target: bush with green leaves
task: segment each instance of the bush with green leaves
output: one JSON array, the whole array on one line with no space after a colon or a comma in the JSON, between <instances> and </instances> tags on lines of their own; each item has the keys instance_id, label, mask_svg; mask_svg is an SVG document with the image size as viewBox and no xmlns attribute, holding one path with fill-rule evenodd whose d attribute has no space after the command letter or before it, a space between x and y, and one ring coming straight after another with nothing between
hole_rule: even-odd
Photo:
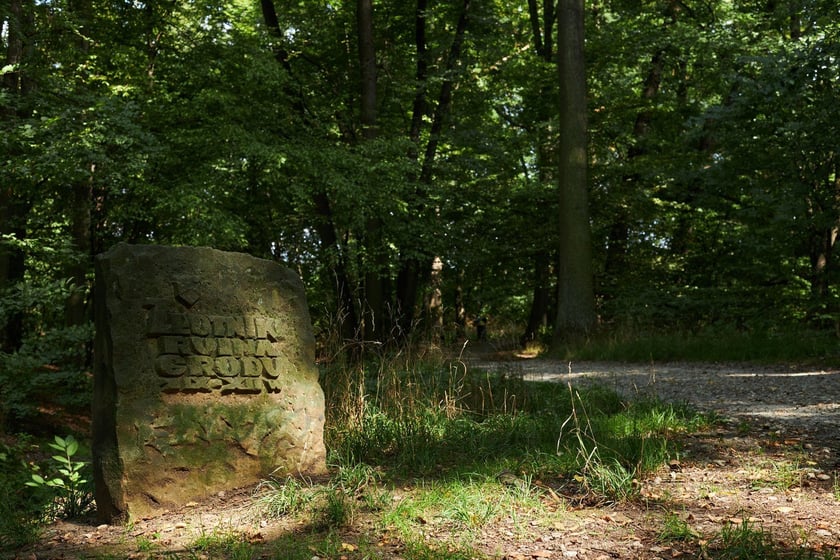
<instances>
[{"instance_id":1,"label":"bush with green leaves","mask_svg":"<svg viewBox=\"0 0 840 560\"><path fill-rule=\"evenodd\" d=\"M0 384L4 389L4 397L0 405L0 416L11 425L31 419L37 414L39 403L48 402L69 409L80 409L89 407L92 391L91 378L85 365L87 353L93 338L93 323L69 326L62 324L64 318L52 317L56 309L62 309L71 288L67 282L40 282L32 281L18 284L0 294L0 325L15 313L23 313L26 318L23 339L19 348L12 352L0 352Z\"/></svg>"},{"instance_id":2,"label":"bush with green leaves","mask_svg":"<svg viewBox=\"0 0 840 560\"><path fill-rule=\"evenodd\" d=\"M37 541L41 532L41 513L45 505L43 495L25 484L30 478L30 472L24 457L26 448L30 445L29 437L18 437L16 442L10 444L0 443L0 492L4 498L0 500L0 549L11 550Z\"/></svg>"},{"instance_id":3,"label":"bush with green leaves","mask_svg":"<svg viewBox=\"0 0 840 560\"><path fill-rule=\"evenodd\" d=\"M54 441L47 445L61 454L52 455L53 467L56 472L52 475L43 476L37 466L32 466L31 480L27 481L25 485L39 490L51 498L48 506L44 513L45 519L51 519L56 517L73 518L83 515L90 509L93 500L89 481L84 474L88 466L86 462L73 459L79 450L79 444L71 434L64 438L55 435Z\"/></svg>"}]
</instances>

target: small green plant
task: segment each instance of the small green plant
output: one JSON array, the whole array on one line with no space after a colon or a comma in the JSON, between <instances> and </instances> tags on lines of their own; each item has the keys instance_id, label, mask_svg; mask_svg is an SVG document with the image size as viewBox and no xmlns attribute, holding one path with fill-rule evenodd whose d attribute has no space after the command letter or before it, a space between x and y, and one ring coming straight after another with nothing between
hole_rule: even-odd
<instances>
[{"instance_id":1,"label":"small green plant","mask_svg":"<svg viewBox=\"0 0 840 560\"><path fill-rule=\"evenodd\" d=\"M718 560L769 560L779 558L779 554L774 548L771 535L762 528L746 520L739 524L727 524L721 530L714 544L714 553L710 556Z\"/></svg>"},{"instance_id":2,"label":"small green plant","mask_svg":"<svg viewBox=\"0 0 840 560\"><path fill-rule=\"evenodd\" d=\"M742 436L748 435L752 430L752 426L749 422L745 420L741 420L737 426L737 433Z\"/></svg>"},{"instance_id":3,"label":"small green plant","mask_svg":"<svg viewBox=\"0 0 840 560\"><path fill-rule=\"evenodd\" d=\"M571 433L574 437L573 449L575 449L580 470L575 479L588 491L600 496L621 501L626 500L638 494L638 487L636 483L634 470L626 467L618 456L610 456L609 449L600 441L586 407L587 401L569 386L572 397L572 411L563 427L572 421ZM562 440L562 434L557 443Z\"/></svg>"},{"instance_id":4,"label":"small green plant","mask_svg":"<svg viewBox=\"0 0 840 560\"><path fill-rule=\"evenodd\" d=\"M139 536L136 541L137 550L140 552L152 552L156 546L154 542L150 538L143 536Z\"/></svg>"},{"instance_id":5,"label":"small green plant","mask_svg":"<svg viewBox=\"0 0 840 560\"><path fill-rule=\"evenodd\" d=\"M688 523L677 514L673 512L669 512L663 520L663 527L658 536L659 542L665 542L688 541L698 537L697 533L692 529Z\"/></svg>"},{"instance_id":6,"label":"small green plant","mask_svg":"<svg viewBox=\"0 0 840 560\"><path fill-rule=\"evenodd\" d=\"M331 529L345 526L351 523L355 517L356 513L356 507L354 503L344 490L334 485L330 485L322 489L318 494L318 500L312 510L312 517L313 525L321 529Z\"/></svg>"},{"instance_id":7,"label":"small green plant","mask_svg":"<svg viewBox=\"0 0 840 560\"><path fill-rule=\"evenodd\" d=\"M782 490L788 490L801 485L803 476L798 461L788 462L789 461L763 463L758 469L754 479L751 483L752 488L756 489L765 488L774 488Z\"/></svg>"},{"instance_id":8,"label":"small green plant","mask_svg":"<svg viewBox=\"0 0 840 560\"><path fill-rule=\"evenodd\" d=\"M257 505L263 514L270 518L279 518L283 516L296 514L304 510L312 500L313 496L312 488L306 486L297 478L290 476L283 480L270 479L261 482L257 489L258 498Z\"/></svg>"},{"instance_id":9,"label":"small green plant","mask_svg":"<svg viewBox=\"0 0 840 560\"><path fill-rule=\"evenodd\" d=\"M835 499L835 500L840 501L840 481L838 481L838 475L835 473L833 480L832 491L833 489L833 495Z\"/></svg>"},{"instance_id":10,"label":"small green plant","mask_svg":"<svg viewBox=\"0 0 840 560\"><path fill-rule=\"evenodd\" d=\"M245 536L235 532L223 531L215 531L208 534L202 534L195 540L190 548L194 551L202 553L213 558L224 558L227 560L250 560L255 557L256 553L255 546L249 542Z\"/></svg>"},{"instance_id":11,"label":"small green plant","mask_svg":"<svg viewBox=\"0 0 840 560\"><path fill-rule=\"evenodd\" d=\"M92 504L92 495L89 489L89 481L83 477L83 472L87 466L86 462L73 460L79 449L79 444L71 434L64 438L56 435L53 442L47 445L61 454L53 455L52 459L57 466L57 471L60 476L45 478L37 471L41 470L36 466L32 468L37 472L31 472L31 480L25 483L28 486L54 492L51 511L47 512L47 516L54 517L75 518L87 512Z\"/></svg>"}]
</instances>

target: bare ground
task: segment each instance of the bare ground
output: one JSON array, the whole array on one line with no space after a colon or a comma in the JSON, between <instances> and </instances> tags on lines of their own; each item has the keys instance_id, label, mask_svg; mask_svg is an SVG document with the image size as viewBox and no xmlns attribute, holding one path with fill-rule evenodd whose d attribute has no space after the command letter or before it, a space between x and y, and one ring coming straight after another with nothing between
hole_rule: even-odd
<instances>
[{"instance_id":1,"label":"bare ground","mask_svg":"<svg viewBox=\"0 0 840 560\"><path fill-rule=\"evenodd\" d=\"M716 413L724 420L714 431L686 436L680 458L640 483L641 499L625 504L595 504L566 498L556 481L535 481L546 488L541 511L519 511L469 533L480 552L491 558L517 560L546 558L625 559L715 558L722 530L748 523L774 543L777 550L792 553L806 551L826 557L840 556L840 488L837 478L840 462L840 372L791 367L764 367L723 364L660 364L643 366L611 363L570 363L534 359L495 362L478 359L468 361L469 367L489 367L523 374L526 378L577 384L596 382L628 395L654 395ZM103 557L120 558L202 558L211 556L186 552L190 544L203 535L235 533L264 550L264 558L278 558L277 538L311 530L295 521L263 521L254 513L252 488L217 496L153 519L139 520L127 527L98 526L94 523L60 522L48 528L42 542L14 556L23 559ZM335 530L341 542L348 545L333 557L362 558L373 548L375 558L398 559L407 553L399 538L371 518L360 516L352 526ZM442 521L428 520L426 537L435 547L458 541L464 530ZM664 528L673 521L691 533L678 539ZM360 540L371 544L366 549L353 549ZM411 488L396 490L396 500Z\"/></svg>"}]
</instances>

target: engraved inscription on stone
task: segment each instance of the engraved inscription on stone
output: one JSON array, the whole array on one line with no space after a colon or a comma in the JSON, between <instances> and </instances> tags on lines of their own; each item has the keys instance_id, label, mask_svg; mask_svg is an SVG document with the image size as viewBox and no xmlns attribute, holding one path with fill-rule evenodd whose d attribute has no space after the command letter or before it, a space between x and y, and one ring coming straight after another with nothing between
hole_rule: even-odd
<instances>
[{"instance_id":1,"label":"engraved inscription on stone","mask_svg":"<svg viewBox=\"0 0 840 560\"><path fill-rule=\"evenodd\" d=\"M162 391L169 393L178 392L217 392L222 394L239 393L282 392L280 378L297 368L279 351L282 344L282 322L276 318L253 315L229 316L154 311L151 316L147 331L154 355L154 365Z\"/></svg>"},{"instance_id":2,"label":"engraved inscription on stone","mask_svg":"<svg viewBox=\"0 0 840 560\"><path fill-rule=\"evenodd\" d=\"M120 244L96 258L95 304L96 322L92 446L97 514L102 521L122 523L175 510L201 498L259 483L269 476L323 474L326 470L324 438L324 395L318 383L314 342L303 283L294 272L272 261L207 248Z\"/></svg>"}]
</instances>

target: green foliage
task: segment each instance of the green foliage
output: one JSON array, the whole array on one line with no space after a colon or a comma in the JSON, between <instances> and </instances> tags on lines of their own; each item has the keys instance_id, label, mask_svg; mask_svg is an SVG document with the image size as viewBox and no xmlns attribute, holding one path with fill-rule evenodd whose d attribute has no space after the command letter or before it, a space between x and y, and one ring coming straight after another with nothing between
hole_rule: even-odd
<instances>
[{"instance_id":1,"label":"green foliage","mask_svg":"<svg viewBox=\"0 0 840 560\"><path fill-rule=\"evenodd\" d=\"M37 542L43 529L43 510L47 505L44 497L25 485L31 478L24 456L30 445L28 438L21 436L13 446L0 442L0 490L5 498L0 501L0 545L3 549L12 550L25 545Z\"/></svg>"},{"instance_id":2,"label":"green foliage","mask_svg":"<svg viewBox=\"0 0 840 560\"><path fill-rule=\"evenodd\" d=\"M662 528L657 539L661 542L689 541L699 537L698 533L691 528L687 521L674 512L668 512L662 522Z\"/></svg>"},{"instance_id":3,"label":"green foliage","mask_svg":"<svg viewBox=\"0 0 840 560\"><path fill-rule=\"evenodd\" d=\"M227 560L250 560L256 557L257 552L255 547L249 542L245 536L233 532L217 531L207 534L203 534L196 539L190 547L192 552L219 558L224 558Z\"/></svg>"},{"instance_id":4,"label":"green foliage","mask_svg":"<svg viewBox=\"0 0 840 560\"><path fill-rule=\"evenodd\" d=\"M696 429L707 423L702 417L657 401L636 401L620 411L606 412L597 408L597 401L591 403L588 398L570 387L572 410L563 425L564 433L569 432L567 437L558 439L558 449L575 458L573 464L577 470L573 478L585 489L605 498L623 501L636 497L640 488L639 481L666 461L675 451L666 435L672 430Z\"/></svg>"},{"instance_id":5,"label":"green foliage","mask_svg":"<svg viewBox=\"0 0 840 560\"><path fill-rule=\"evenodd\" d=\"M630 499L638 489L638 480L661 465L676 451L668 436L676 431L699 429L709 421L683 407L651 401L625 402L615 393L599 387L571 391L557 383L524 382L521 376L510 372L492 373L439 366L436 374L433 361L418 371L394 372L393 376L375 372L353 378L342 393L330 393L328 410L333 411L325 432L332 463L345 468L357 464L384 465L402 475L428 475L435 473L455 476L459 473L525 469L524 476L576 476L584 489L614 499Z\"/></svg>"},{"instance_id":6,"label":"green foliage","mask_svg":"<svg viewBox=\"0 0 840 560\"><path fill-rule=\"evenodd\" d=\"M593 335L590 339L550 350L552 354L564 359L639 362L697 361L724 362L787 363L816 361L827 364L838 362L837 339L835 333L822 330L797 327L768 330L738 330L726 327L718 328L710 327L699 331L659 330L631 329L628 325Z\"/></svg>"},{"instance_id":7,"label":"green foliage","mask_svg":"<svg viewBox=\"0 0 840 560\"><path fill-rule=\"evenodd\" d=\"M761 527L744 520L741 524L726 524L719 534L719 544L716 548L716 553L714 557L722 560L735 559L751 560L781 558L780 554L773 545L772 536Z\"/></svg>"},{"instance_id":8,"label":"green foliage","mask_svg":"<svg viewBox=\"0 0 840 560\"><path fill-rule=\"evenodd\" d=\"M261 514L271 518L279 518L286 515L294 515L301 512L313 499L310 489L294 477L288 477L283 480L269 479L261 482L256 491L258 497L257 506Z\"/></svg>"},{"instance_id":9,"label":"green foliage","mask_svg":"<svg viewBox=\"0 0 840 560\"><path fill-rule=\"evenodd\" d=\"M53 463L44 477L39 466L32 466L31 480L26 482L27 486L41 490L50 500L50 506L44 513L45 517L50 520L56 517L71 518L76 518L88 512L93 503L93 498L90 481L84 477L89 466L87 462L74 460L75 456L79 450L79 445L73 436L69 435L64 438L55 435L54 441L47 445L62 454L51 456Z\"/></svg>"},{"instance_id":10,"label":"green foliage","mask_svg":"<svg viewBox=\"0 0 840 560\"><path fill-rule=\"evenodd\" d=\"M0 348L0 383L5 397L0 404L0 418L10 426L18 428L32 420L38 415L39 406L60 407L74 411L90 409L91 379L87 365L93 334L93 324L86 321L76 324L68 324L65 314L67 301L79 286L67 278L67 270L85 259L65 241L42 237L6 234L0 237L0 255L11 253L16 254L28 268L26 274L13 282L0 282L0 332L14 324L15 333L3 333L19 335L18 345Z\"/></svg>"},{"instance_id":11,"label":"green foliage","mask_svg":"<svg viewBox=\"0 0 840 560\"><path fill-rule=\"evenodd\" d=\"M426 12L425 57L418 61L413 7L390 0L375 9L377 87L375 135L362 129L354 4L277 3L277 28L269 27L257 2L101 4L94 8L60 1L54 9L24 3L27 18L2 15L4 54L15 35L38 38L21 61L1 61L0 126L3 249L27 253L23 273L0 279L0 327L22 310L26 340L61 329L64 301L51 297L68 277L85 293L94 255L116 242L210 245L289 262L304 277L318 330L338 316L350 326L343 339L370 340L371 312L384 327L378 341L417 329L433 339L441 334L440 324L421 314L439 288L447 343L463 338L463 315L490 314L494 325L516 325L515 342L538 295L533 328L548 337L556 314L558 240L556 68L538 47L527 11L512 3L490 0L472 8L459 60L449 61L459 4L432 5ZM586 15L590 188L598 310L604 324L615 330L696 332L707 328L762 333L808 326L823 333L836 333L838 252L832 250L840 208L836 198L838 53L840 22L831 2L804 2L788 13L755 3L710 2L698 7L607 0ZM437 255L443 264L439 285L433 287L429 267ZM375 312L366 297L380 287L385 310ZM29 372L31 351L4 368ZM19 394L6 414L26 414L26 395ZM51 293L39 302L46 314L29 305L42 289ZM439 96L445 83L456 92L449 104ZM414 297L400 292L417 283Z\"/></svg>"}]
</instances>

